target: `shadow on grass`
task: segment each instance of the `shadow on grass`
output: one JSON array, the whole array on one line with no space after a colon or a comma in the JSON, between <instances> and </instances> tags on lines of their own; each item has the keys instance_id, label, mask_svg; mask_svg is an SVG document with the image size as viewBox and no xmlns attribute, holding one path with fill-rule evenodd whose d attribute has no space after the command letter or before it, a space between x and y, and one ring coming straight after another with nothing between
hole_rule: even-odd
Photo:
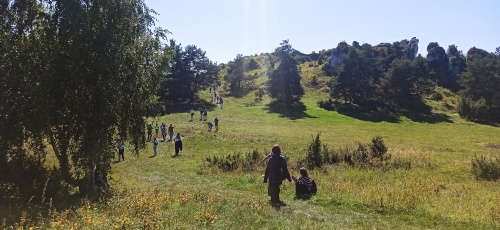
<instances>
[{"instance_id":1,"label":"shadow on grass","mask_svg":"<svg viewBox=\"0 0 500 230\"><path fill-rule=\"evenodd\" d=\"M208 110L206 111L211 111L218 107L217 106L217 105L205 100L197 99L195 99L195 100L191 102L177 103L166 103L165 106L165 110L162 114L162 115L166 114L181 113L189 113L190 109L192 108L195 112L195 116L200 114L199 113L202 108L206 108Z\"/></svg>"},{"instance_id":2,"label":"shadow on grass","mask_svg":"<svg viewBox=\"0 0 500 230\"><path fill-rule=\"evenodd\" d=\"M387 110L370 110L343 104L334 102L333 104L328 104L328 106L324 106L323 108L330 111L336 111L340 114L360 120L366 121L377 122L384 122L397 123L401 122L401 117L403 116L415 122L425 123L429 123L434 124L443 122L452 123L454 122L451 117L445 114L434 113L427 107L423 108L419 111L411 111L398 113Z\"/></svg>"},{"instance_id":3,"label":"shadow on grass","mask_svg":"<svg viewBox=\"0 0 500 230\"><path fill-rule=\"evenodd\" d=\"M275 113L279 114L281 118L287 118L292 120L308 118L318 118L315 116L311 116L304 112L306 111L306 106L301 102L296 102L292 104L293 105L287 107L287 106L281 103L275 101L270 103L264 108L265 111L266 109L268 113Z\"/></svg>"},{"instance_id":4,"label":"shadow on grass","mask_svg":"<svg viewBox=\"0 0 500 230\"><path fill-rule=\"evenodd\" d=\"M360 120L366 121L377 122L384 122L397 123L401 122L400 117L397 115L391 112L385 111L366 111L348 107L344 106L340 106L342 107L337 107L337 112L340 114Z\"/></svg>"},{"instance_id":5,"label":"shadow on grass","mask_svg":"<svg viewBox=\"0 0 500 230\"><path fill-rule=\"evenodd\" d=\"M454 123L454 122L449 115L443 114L428 112L430 113L410 113L406 112L408 113L403 113L402 115L415 122L426 123L430 123L432 124L444 122L450 123Z\"/></svg>"}]
</instances>

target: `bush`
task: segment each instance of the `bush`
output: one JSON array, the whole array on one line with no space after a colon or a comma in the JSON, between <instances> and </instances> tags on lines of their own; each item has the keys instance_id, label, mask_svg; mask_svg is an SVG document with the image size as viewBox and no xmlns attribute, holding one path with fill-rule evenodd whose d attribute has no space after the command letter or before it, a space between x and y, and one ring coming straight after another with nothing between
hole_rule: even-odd
<instances>
[{"instance_id":1,"label":"bush","mask_svg":"<svg viewBox=\"0 0 500 230\"><path fill-rule=\"evenodd\" d=\"M318 168L322 167L325 162L326 157L325 159L324 155L328 156L328 150L326 146L322 146L320 139L320 134L318 133L315 138L313 138L308 147L308 151L305 159L305 163L307 167L307 168L311 169Z\"/></svg>"},{"instance_id":2,"label":"bush","mask_svg":"<svg viewBox=\"0 0 500 230\"><path fill-rule=\"evenodd\" d=\"M443 98L443 97L440 93L436 92L435 92L431 94L430 98L437 101L441 101Z\"/></svg>"},{"instance_id":3,"label":"bush","mask_svg":"<svg viewBox=\"0 0 500 230\"><path fill-rule=\"evenodd\" d=\"M369 146L371 150L371 153L373 157L382 158L386 157L387 149L381 136L376 136L373 140L372 138L372 142Z\"/></svg>"},{"instance_id":4,"label":"bush","mask_svg":"<svg viewBox=\"0 0 500 230\"><path fill-rule=\"evenodd\" d=\"M317 103L318 107L322 108L326 110L332 111L335 110L335 103L330 97L329 99L323 100L318 101Z\"/></svg>"},{"instance_id":5,"label":"bush","mask_svg":"<svg viewBox=\"0 0 500 230\"><path fill-rule=\"evenodd\" d=\"M320 142L320 134L317 134L315 138L313 138L308 147L308 151L305 159L298 161L298 167L305 166L310 169L319 168L323 167L324 165L333 164L345 163L349 165L361 168L376 168L378 167L403 168L408 170L412 167L410 162L400 160L390 163L391 156L386 154L387 152L387 148L384 143L382 137L378 136L372 139L371 144L364 144L358 143L355 145L347 145L331 152L328 147Z\"/></svg>"},{"instance_id":6,"label":"bush","mask_svg":"<svg viewBox=\"0 0 500 230\"><path fill-rule=\"evenodd\" d=\"M207 157L206 160L209 166L212 166L227 172L232 171L240 170L247 171L253 171L255 168L255 164L259 162L263 154L261 154L256 150L254 150L245 154L239 153L230 154L226 156L219 157L215 156L211 157Z\"/></svg>"},{"instance_id":7,"label":"bush","mask_svg":"<svg viewBox=\"0 0 500 230\"><path fill-rule=\"evenodd\" d=\"M265 90L263 88L259 88L255 91L254 96L255 94L255 100L256 102L261 101L265 93Z\"/></svg>"},{"instance_id":8,"label":"bush","mask_svg":"<svg viewBox=\"0 0 500 230\"><path fill-rule=\"evenodd\" d=\"M486 103L486 99L482 98L478 100L477 101L472 99L471 97L466 97L468 98L461 98L458 105L458 112L460 116L467 119L467 120L476 121L488 121L489 119L489 115L490 109L488 105Z\"/></svg>"},{"instance_id":9,"label":"bush","mask_svg":"<svg viewBox=\"0 0 500 230\"><path fill-rule=\"evenodd\" d=\"M490 158L483 156L477 157L479 156L475 156L475 157L472 161L472 172L478 180L482 180L495 181L500 179L500 158L496 157Z\"/></svg>"}]
</instances>

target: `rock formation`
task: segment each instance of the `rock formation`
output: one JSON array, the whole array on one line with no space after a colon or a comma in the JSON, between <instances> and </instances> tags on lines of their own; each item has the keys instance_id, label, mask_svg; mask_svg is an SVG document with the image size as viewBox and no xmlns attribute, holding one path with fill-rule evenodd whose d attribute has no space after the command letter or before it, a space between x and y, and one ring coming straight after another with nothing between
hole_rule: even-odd
<instances>
[{"instance_id":1,"label":"rock formation","mask_svg":"<svg viewBox=\"0 0 500 230\"><path fill-rule=\"evenodd\" d=\"M348 53L349 49L349 48L348 44L345 41L338 43L337 47L332 50L331 55L330 65L333 66L337 66L341 64L342 58L343 55Z\"/></svg>"},{"instance_id":2,"label":"rock formation","mask_svg":"<svg viewBox=\"0 0 500 230\"><path fill-rule=\"evenodd\" d=\"M360 43L356 41L353 41L352 46L352 47L356 49L360 49L362 47L358 44Z\"/></svg>"},{"instance_id":3,"label":"rock formation","mask_svg":"<svg viewBox=\"0 0 500 230\"><path fill-rule=\"evenodd\" d=\"M418 46L419 40L415 37L414 37L408 42L407 40L403 40L402 42L405 46L404 52L405 52L406 57L411 60L415 59L418 53ZM404 41L406 42L403 42Z\"/></svg>"},{"instance_id":4,"label":"rock formation","mask_svg":"<svg viewBox=\"0 0 500 230\"><path fill-rule=\"evenodd\" d=\"M448 58L444 49L440 46L439 46L437 42L431 42L427 47L428 54L427 55L427 61L430 62L441 62L445 61L448 62Z\"/></svg>"},{"instance_id":5,"label":"rock formation","mask_svg":"<svg viewBox=\"0 0 500 230\"><path fill-rule=\"evenodd\" d=\"M482 49L474 47L471 47L467 53L467 61L471 61L475 58L480 57L485 57L491 54L488 53L488 52Z\"/></svg>"},{"instance_id":6,"label":"rock formation","mask_svg":"<svg viewBox=\"0 0 500 230\"><path fill-rule=\"evenodd\" d=\"M457 76L465 69L466 65L466 59L461 52L462 51L459 51L455 45L450 45L447 51L447 55L449 63L449 70L454 74Z\"/></svg>"}]
</instances>

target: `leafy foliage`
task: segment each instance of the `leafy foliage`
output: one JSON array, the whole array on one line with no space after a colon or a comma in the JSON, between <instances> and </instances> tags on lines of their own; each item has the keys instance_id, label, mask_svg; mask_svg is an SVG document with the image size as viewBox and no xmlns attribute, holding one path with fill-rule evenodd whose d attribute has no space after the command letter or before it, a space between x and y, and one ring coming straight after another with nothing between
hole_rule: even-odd
<instances>
[{"instance_id":1,"label":"leafy foliage","mask_svg":"<svg viewBox=\"0 0 500 230\"><path fill-rule=\"evenodd\" d=\"M228 74L224 76L224 80L229 84L229 89L232 95L237 96L241 96L243 90L242 89L242 84L245 79L245 75L244 60L243 56L239 53L234 60L228 64L229 68L228 70ZM251 59L255 62L256 64L255 60Z\"/></svg>"},{"instance_id":2,"label":"leafy foliage","mask_svg":"<svg viewBox=\"0 0 500 230\"><path fill-rule=\"evenodd\" d=\"M423 94L430 91L432 85L428 78L428 72L423 58L420 56L411 62L407 59L395 59L391 66L385 74L380 83L380 90L384 93L382 97L385 105L392 109L405 110L414 110L421 111L426 107L422 99Z\"/></svg>"},{"instance_id":3,"label":"leafy foliage","mask_svg":"<svg viewBox=\"0 0 500 230\"><path fill-rule=\"evenodd\" d=\"M500 121L500 93L498 89L500 89L500 56L496 55L491 55L484 57L477 57L468 63L467 71L461 74L460 83L463 89L460 93L462 98L458 109L461 116L473 121Z\"/></svg>"},{"instance_id":4,"label":"leafy foliage","mask_svg":"<svg viewBox=\"0 0 500 230\"><path fill-rule=\"evenodd\" d=\"M269 93L271 97L277 100L277 102L283 103L289 108L294 102L298 102L304 94L304 90L300 82L301 78L297 65L299 64L293 59L292 54L293 50L291 45L288 43L288 39L279 44L282 45L274 50L274 59L271 64L271 70L267 84ZM274 65L279 63L278 67L274 70Z\"/></svg>"},{"instance_id":5,"label":"leafy foliage","mask_svg":"<svg viewBox=\"0 0 500 230\"><path fill-rule=\"evenodd\" d=\"M330 85L331 89L331 96L334 98L339 98L351 105L356 104L362 106L369 106L374 99L373 95L375 94L375 83L377 80L375 71L372 67L372 63L366 58L359 54L357 50L351 49L342 59L341 65L337 69L338 76L334 78L332 84Z\"/></svg>"},{"instance_id":6,"label":"leafy foliage","mask_svg":"<svg viewBox=\"0 0 500 230\"><path fill-rule=\"evenodd\" d=\"M472 161L472 172L476 178L476 179L481 180L486 180L493 181L500 180L500 158L496 157L488 158L484 156L475 156L475 157Z\"/></svg>"},{"instance_id":7,"label":"leafy foliage","mask_svg":"<svg viewBox=\"0 0 500 230\"><path fill-rule=\"evenodd\" d=\"M247 171L251 171L255 169L256 165L260 160L262 156L257 150L254 150L245 154L240 153L240 152L219 157L215 156L206 158L206 162L207 162L209 166L213 166L219 169L227 172L232 171L238 170Z\"/></svg>"},{"instance_id":8,"label":"leafy foliage","mask_svg":"<svg viewBox=\"0 0 500 230\"><path fill-rule=\"evenodd\" d=\"M218 81L217 75L219 70L217 64L206 57L206 52L194 45L188 45L183 49L180 43L178 46L174 40L170 40L170 48L174 50L175 54L172 60L173 64L170 73L164 75L158 93L162 102L177 104L189 101L194 101L199 90L201 90L213 85L214 83Z\"/></svg>"},{"instance_id":9,"label":"leafy foliage","mask_svg":"<svg viewBox=\"0 0 500 230\"><path fill-rule=\"evenodd\" d=\"M335 150L329 150L328 146L322 144L320 138L320 134L317 134L315 138L312 139L309 145L306 157L298 162L298 167L305 166L310 169L319 168L323 167L324 165L346 163L349 165L361 168L375 168L379 167L388 168L403 168L409 170L411 167L411 162L400 160L390 162L391 156L387 154L387 148L384 143L382 137L378 136L372 139L371 144L364 144L358 143L353 146L352 145L348 145Z\"/></svg>"},{"instance_id":10,"label":"leafy foliage","mask_svg":"<svg viewBox=\"0 0 500 230\"><path fill-rule=\"evenodd\" d=\"M81 192L91 191L94 168L100 163L107 171L114 151L113 138L131 143L136 153L144 144L144 116L154 105L157 82L168 70L168 65L164 65L170 58L168 49L162 48L161 41L169 32L160 28L152 29L154 19L149 8L140 0L114 1L12 1L2 13L0 31L0 68L1 74L0 105L0 167L3 175L22 174L24 170L39 168L29 174L45 175L38 170L47 171L43 165L49 150L54 153L58 161L57 176L50 179L62 178L69 184L79 186ZM2 182L15 187L17 182L5 177ZM19 164L28 160L33 167L26 168ZM32 189L40 189L40 182Z\"/></svg>"}]
</instances>

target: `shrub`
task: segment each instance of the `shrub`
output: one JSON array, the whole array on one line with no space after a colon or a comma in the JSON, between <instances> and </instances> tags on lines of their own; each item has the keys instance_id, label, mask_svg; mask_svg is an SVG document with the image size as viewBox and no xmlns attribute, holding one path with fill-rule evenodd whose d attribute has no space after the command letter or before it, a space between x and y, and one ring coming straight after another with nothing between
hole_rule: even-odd
<instances>
[{"instance_id":1,"label":"shrub","mask_svg":"<svg viewBox=\"0 0 500 230\"><path fill-rule=\"evenodd\" d=\"M320 142L320 134L317 134L315 138L313 138L308 147L308 151L305 159L298 161L298 167L305 166L310 169L320 168L328 164L334 164L345 163L349 165L361 168L367 168L384 167L389 166L389 168L404 168L408 170L411 168L411 163L401 160L390 163L392 164L387 164L391 157L390 155L387 155L387 148L384 143L382 137L378 136L372 139L370 144L357 143L356 145L347 145L331 152L328 147Z\"/></svg>"},{"instance_id":2,"label":"shrub","mask_svg":"<svg viewBox=\"0 0 500 230\"><path fill-rule=\"evenodd\" d=\"M495 181L500 179L500 158L496 157L490 158L483 156L477 157L479 156L475 156L475 157L472 161L472 172L478 180L482 180Z\"/></svg>"},{"instance_id":3,"label":"shrub","mask_svg":"<svg viewBox=\"0 0 500 230\"><path fill-rule=\"evenodd\" d=\"M261 101L265 93L265 90L263 88L259 88L255 91L254 95L255 93L255 101L258 102L256 101Z\"/></svg>"},{"instance_id":4,"label":"shrub","mask_svg":"<svg viewBox=\"0 0 500 230\"><path fill-rule=\"evenodd\" d=\"M489 119L489 113L490 109L486 102L487 101L483 98L482 98L476 101L470 97L466 97L468 98L461 98L458 105L458 112L460 116L469 120L474 121L488 121Z\"/></svg>"},{"instance_id":5,"label":"shrub","mask_svg":"<svg viewBox=\"0 0 500 230\"><path fill-rule=\"evenodd\" d=\"M432 99L437 101L441 101L443 98L443 97L440 93L436 92L435 92L431 94L430 97Z\"/></svg>"},{"instance_id":6,"label":"shrub","mask_svg":"<svg viewBox=\"0 0 500 230\"><path fill-rule=\"evenodd\" d=\"M335 103L330 97L329 99L323 100L318 101L317 103L318 107L323 108L323 109L332 111L335 110L335 106L334 108Z\"/></svg>"},{"instance_id":7,"label":"shrub","mask_svg":"<svg viewBox=\"0 0 500 230\"><path fill-rule=\"evenodd\" d=\"M372 142L369 146L371 150L371 153L373 157L382 158L384 158L386 153L387 153L387 149L381 136L376 136L373 140L372 138Z\"/></svg>"},{"instance_id":8,"label":"shrub","mask_svg":"<svg viewBox=\"0 0 500 230\"><path fill-rule=\"evenodd\" d=\"M240 169L244 171L251 171L255 169L255 164L259 162L263 154L261 154L256 150L254 150L245 154L240 153L240 152L219 157L215 156L206 158L206 162L211 166L215 167L227 172L232 171L236 171L234 170Z\"/></svg>"},{"instance_id":9,"label":"shrub","mask_svg":"<svg viewBox=\"0 0 500 230\"><path fill-rule=\"evenodd\" d=\"M306 167L310 169L319 168L324 164L324 159L323 155L326 153L322 150L327 149L327 148L321 145L320 136L319 132L314 139L313 137L308 147L308 151L305 160Z\"/></svg>"}]
</instances>

